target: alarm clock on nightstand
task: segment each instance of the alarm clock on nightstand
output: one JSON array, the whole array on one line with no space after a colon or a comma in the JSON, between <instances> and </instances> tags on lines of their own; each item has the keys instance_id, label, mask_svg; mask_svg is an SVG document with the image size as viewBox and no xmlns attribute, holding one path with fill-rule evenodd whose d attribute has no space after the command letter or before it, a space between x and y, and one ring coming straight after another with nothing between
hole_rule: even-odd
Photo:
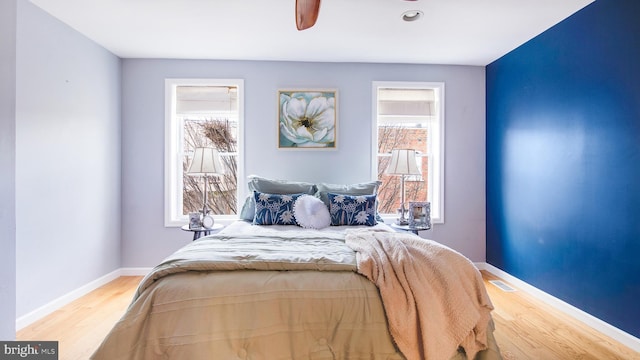
<instances>
[{"instance_id":1,"label":"alarm clock on nightstand","mask_svg":"<svg viewBox=\"0 0 640 360\"><path fill-rule=\"evenodd\" d=\"M209 229L213 228L215 222L213 217L210 215L204 215L202 219L202 226L205 228Z\"/></svg>"}]
</instances>

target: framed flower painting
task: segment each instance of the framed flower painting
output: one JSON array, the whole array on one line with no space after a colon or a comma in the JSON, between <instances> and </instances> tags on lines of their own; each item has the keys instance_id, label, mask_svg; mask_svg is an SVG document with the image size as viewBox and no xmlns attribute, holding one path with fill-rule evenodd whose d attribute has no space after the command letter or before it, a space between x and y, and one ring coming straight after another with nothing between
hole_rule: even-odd
<instances>
[{"instance_id":1,"label":"framed flower painting","mask_svg":"<svg viewBox=\"0 0 640 360\"><path fill-rule=\"evenodd\" d=\"M310 90L278 90L279 107L278 116L278 149L336 149L337 127L337 89L312 89Z\"/></svg>"}]
</instances>

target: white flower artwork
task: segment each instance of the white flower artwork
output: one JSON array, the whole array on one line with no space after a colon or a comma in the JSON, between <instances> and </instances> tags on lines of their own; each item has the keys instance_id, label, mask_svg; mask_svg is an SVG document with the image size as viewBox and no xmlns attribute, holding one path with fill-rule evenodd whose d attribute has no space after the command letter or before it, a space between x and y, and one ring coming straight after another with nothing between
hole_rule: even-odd
<instances>
[{"instance_id":1,"label":"white flower artwork","mask_svg":"<svg viewBox=\"0 0 640 360\"><path fill-rule=\"evenodd\" d=\"M278 147L282 149L336 149L337 118L336 111L336 104L337 90L279 90L279 142Z\"/></svg>"}]
</instances>

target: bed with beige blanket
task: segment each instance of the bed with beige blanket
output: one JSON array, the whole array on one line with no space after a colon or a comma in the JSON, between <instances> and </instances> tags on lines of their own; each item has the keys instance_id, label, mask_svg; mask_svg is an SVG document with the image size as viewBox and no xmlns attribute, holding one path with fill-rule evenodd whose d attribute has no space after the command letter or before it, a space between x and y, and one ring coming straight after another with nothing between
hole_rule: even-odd
<instances>
[{"instance_id":1,"label":"bed with beige blanket","mask_svg":"<svg viewBox=\"0 0 640 360\"><path fill-rule=\"evenodd\" d=\"M168 257L143 279L128 309L93 355L92 359L345 359L501 359L494 337L490 313L492 307L479 273L468 259L451 249L409 233L398 233L382 223L372 227L344 226L315 230L291 226L259 226L238 220L221 232L193 242Z\"/></svg>"}]
</instances>

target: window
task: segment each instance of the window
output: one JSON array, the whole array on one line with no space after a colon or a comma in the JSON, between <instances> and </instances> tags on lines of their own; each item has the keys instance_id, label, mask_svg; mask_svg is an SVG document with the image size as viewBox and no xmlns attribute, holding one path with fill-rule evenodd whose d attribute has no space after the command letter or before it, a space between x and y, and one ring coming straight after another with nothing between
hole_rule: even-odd
<instances>
[{"instance_id":1,"label":"window","mask_svg":"<svg viewBox=\"0 0 640 360\"><path fill-rule=\"evenodd\" d=\"M422 172L421 176L409 176L405 178L405 207L408 208L408 201L429 201L431 205L431 215L432 223L444 223L444 167L444 83L404 82L373 82L373 110L375 126L372 154L374 178L382 181L378 197L380 214L395 218L401 201L401 177L385 174L393 149L414 149L417 153L417 163Z\"/></svg>"},{"instance_id":2,"label":"window","mask_svg":"<svg viewBox=\"0 0 640 360\"><path fill-rule=\"evenodd\" d=\"M166 97L165 134L165 226L182 226L187 220L189 212L197 212L202 208L204 180L200 177L195 177L184 174L190 163L191 157L196 147L212 147L218 150L227 173L222 176L209 178L207 190L208 205L216 218L236 218L239 210L239 199L244 199L244 187L237 187L238 180L243 178L242 144L243 134L243 80L205 79L166 79L165 84Z\"/></svg>"}]
</instances>

